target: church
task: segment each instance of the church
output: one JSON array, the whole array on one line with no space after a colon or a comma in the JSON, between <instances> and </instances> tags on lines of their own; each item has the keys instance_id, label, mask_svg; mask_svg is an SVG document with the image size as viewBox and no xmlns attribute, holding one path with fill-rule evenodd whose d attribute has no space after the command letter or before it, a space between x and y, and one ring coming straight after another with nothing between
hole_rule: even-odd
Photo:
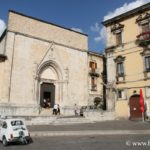
<instances>
[{"instance_id":1,"label":"church","mask_svg":"<svg viewBox=\"0 0 150 150\"><path fill-rule=\"evenodd\" d=\"M73 108L76 103L79 107L93 105L95 99L104 100L104 95L103 80L104 56L101 54L93 52L88 50L88 35L83 33L78 32L65 27L64 27L35 18L10 10L8 17L8 24L6 29L0 38L0 115L10 115L31 116L43 114L46 115L52 115L51 111L54 105L59 103L62 115L70 115L74 113ZM50 102L49 108L45 108L43 104L45 99Z\"/></svg>"}]
</instances>

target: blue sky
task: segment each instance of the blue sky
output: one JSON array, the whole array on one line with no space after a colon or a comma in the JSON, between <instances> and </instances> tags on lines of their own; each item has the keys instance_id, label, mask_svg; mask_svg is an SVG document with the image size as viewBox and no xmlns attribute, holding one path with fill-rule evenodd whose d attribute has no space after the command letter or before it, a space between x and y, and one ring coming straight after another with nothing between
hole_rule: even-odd
<instances>
[{"instance_id":1,"label":"blue sky","mask_svg":"<svg viewBox=\"0 0 150 150\"><path fill-rule=\"evenodd\" d=\"M74 28L79 29L83 32L87 34L88 34L89 40L89 50L100 52L104 51L105 43L104 45L104 40L101 39L101 31L102 27L101 23L106 15L108 16L108 13L111 12L115 11L116 9L126 5L128 7L130 3L133 3L137 1L148 2L150 2L150 0L0 0L0 19L4 21L7 25L8 11L9 10L14 10L30 16L34 17L63 26L69 28Z\"/></svg>"}]
</instances>

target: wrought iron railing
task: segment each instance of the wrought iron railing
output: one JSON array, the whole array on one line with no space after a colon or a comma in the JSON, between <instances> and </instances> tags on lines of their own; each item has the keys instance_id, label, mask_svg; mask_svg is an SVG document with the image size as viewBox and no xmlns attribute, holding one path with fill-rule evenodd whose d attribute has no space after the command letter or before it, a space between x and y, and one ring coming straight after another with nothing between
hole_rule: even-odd
<instances>
[{"instance_id":1,"label":"wrought iron railing","mask_svg":"<svg viewBox=\"0 0 150 150\"><path fill-rule=\"evenodd\" d=\"M140 46L146 46L150 44L150 31L145 31L147 32L143 32L138 35L137 36L136 44L138 44Z\"/></svg>"},{"instance_id":2,"label":"wrought iron railing","mask_svg":"<svg viewBox=\"0 0 150 150\"><path fill-rule=\"evenodd\" d=\"M140 40L150 40L150 31L146 31L148 32L142 32L141 34L137 35L137 39Z\"/></svg>"}]
</instances>

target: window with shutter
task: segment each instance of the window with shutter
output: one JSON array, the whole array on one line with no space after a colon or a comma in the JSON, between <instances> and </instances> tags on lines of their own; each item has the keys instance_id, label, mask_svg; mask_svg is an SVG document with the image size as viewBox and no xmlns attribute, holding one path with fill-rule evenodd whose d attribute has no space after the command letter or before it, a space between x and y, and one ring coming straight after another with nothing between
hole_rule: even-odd
<instances>
[{"instance_id":1,"label":"window with shutter","mask_svg":"<svg viewBox=\"0 0 150 150\"><path fill-rule=\"evenodd\" d=\"M150 71L150 56L146 56L148 57L145 57L145 71Z\"/></svg>"},{"instance_id":2,"label":"window with shutter","mask_svg":"<svg viewBox=\"0 0 150 150\"><path fill-rule=\"evenodd\" d=\"M144 23L146 24L142 24L141 28L142 26L142 32L146 32L150 30L149 23Z\"/></svg>"},{"instance_id":3,"label":"window with shutter","mask_svg":"<svg viewBox=\"0 0 150 150\"><path fill-rule=\"evenodd\" d=\"M121 100L125 100L126 98L126 90L124 89L119 89L118 92L118 98Z\"/></svg>"},{"instance_id":4,"label":"window with shutter","mask_svg":"<svg viewBox=\"0 0 150 150\"><path fill-rule=\"evenodd\" d=\"M145 92L146 98L150 98L150 87L145 87Z\"/></svg>"},{"instance_id":5,"label":"window with shutter","mask_svg":"<svg viewBox=\"0 0 150 150\"><path fill-rule=\"evenodd\" d=\"M116 34L116 45L121 45L122 43L122 32L120 32Z\"/></svg>"},{"instance_id":6,"label":"window with shutter","mask_svg":"<svg viewBox=\"0 0 150 150\"><path fill-rule=\"evenodd\" d=\"M96 72L95 71L97 68L97 63L96 62L92 62L92 60L89 64L90 68L91 68L92 72Z\"/></svg>"},{"instance_id":7,"label":"window with shutter","mask_svg":"<svg viewBox=\"0 0 150 150\"><path fill-rule=\"evenodd\" d=\"M120 75L124 75L124 73L123 62L119 62L118 64L117 62L117 74Z\"/></svg>"}]
</instances>

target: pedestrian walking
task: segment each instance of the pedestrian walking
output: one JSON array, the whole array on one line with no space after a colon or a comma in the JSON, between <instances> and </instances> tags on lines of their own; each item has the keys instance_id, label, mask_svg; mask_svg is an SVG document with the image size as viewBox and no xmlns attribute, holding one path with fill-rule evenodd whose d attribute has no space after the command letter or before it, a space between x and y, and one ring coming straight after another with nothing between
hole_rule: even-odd
<instances>
[{"instance_id":1,"label":"pedestrian walking","mask_svg":"<svg viewBox=\"0 0 150 150\"><path fill-rule=\"evenodd\" d=\"M57 106L58 107L57 110L57 114L60 115L60 107L58 103Z\"/></svg>"},{"instance_id":2,"label":"pedestrian walking","mask_svg":"<svg viewBox=\"0 0 150 150\"><path fill-rule=\"evenodd\" d=\"M78 108L76 104L74 106L74 110L75 116L78 116Z\"/></svg>"},{"instance_id":3,"label":"pedestrian walking","mask_svg":"<svg viewBox=\"0 0 150 150\"><path fill-rule=\"evenodd\" d=\"M53 115L57 115L58 107L58 105L56 103L53 108Z\"/></svg>"}]
</instances>

